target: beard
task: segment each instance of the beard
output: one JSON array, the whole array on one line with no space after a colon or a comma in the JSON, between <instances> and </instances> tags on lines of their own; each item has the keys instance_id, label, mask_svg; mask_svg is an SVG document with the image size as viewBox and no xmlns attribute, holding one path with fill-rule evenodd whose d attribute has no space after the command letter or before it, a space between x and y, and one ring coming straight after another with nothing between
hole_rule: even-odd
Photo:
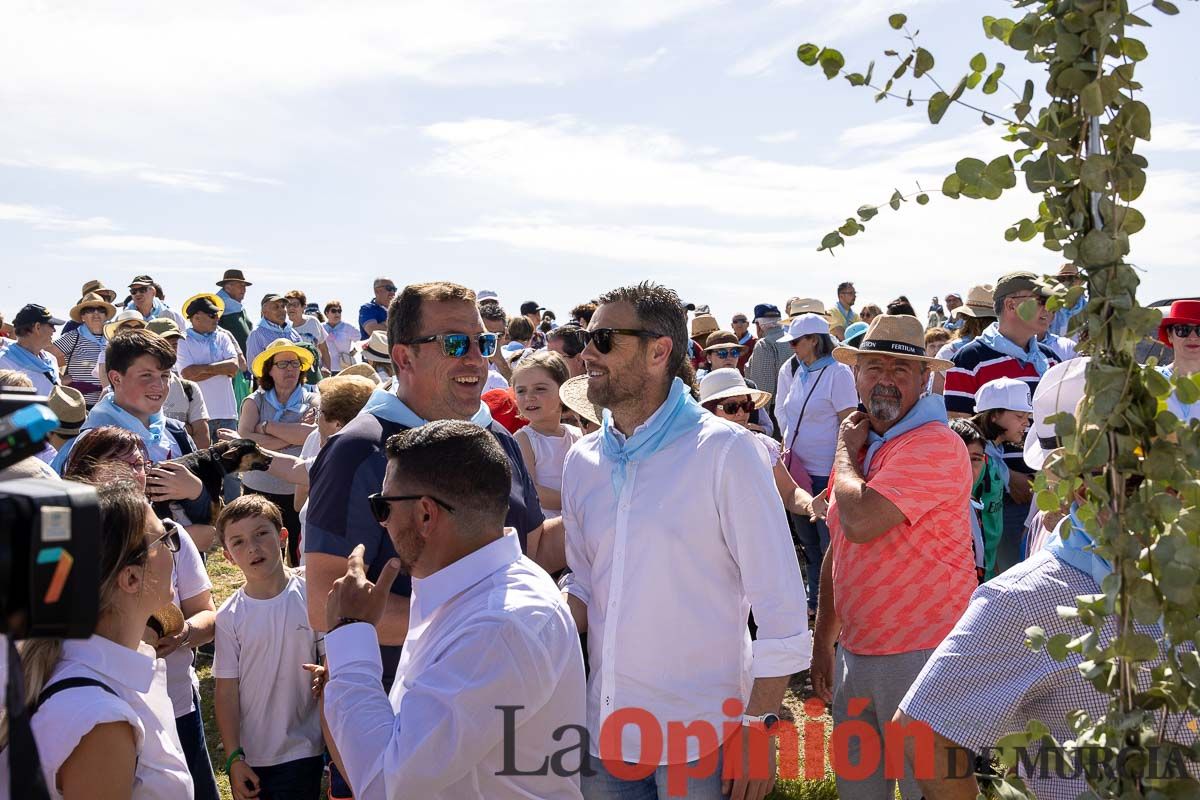
<instances>
[{"instance_id":1,"label":"beard","mask_svg":"<svg viewBox=\"0 0 1200 800\"><path fill-rule=\"evenodd\" d=\"M619 371L609 371L601 381L588 381L588 400L595 405L609 409L639 398L644 395L649 376L645 370L632 364Z\"/></svg>"},{"instance_id":2,"label":"beard","mask_svg":"<svg viewBox=\"0 0 1200 800\"><path fill-rule=\"evenodd\" d=\"M414 566L422 555L427 541L411 529L400 530L398 536L392 537L392 542L397 554L397 558L400 560L402 574L411 575Z\"/></svg>"},{"instance_id":3,"label":"beard","mask_svg":"<svg viewBox=\"0 0 1200 800\"><path fill-rule=\"evenodd\" d=\"M900 416L901 404L901 395L898 389L893 387L876 386L872 391L869 399L868 408L869 415L880 422L893 422Z\"/></svg>"}]
</instances>

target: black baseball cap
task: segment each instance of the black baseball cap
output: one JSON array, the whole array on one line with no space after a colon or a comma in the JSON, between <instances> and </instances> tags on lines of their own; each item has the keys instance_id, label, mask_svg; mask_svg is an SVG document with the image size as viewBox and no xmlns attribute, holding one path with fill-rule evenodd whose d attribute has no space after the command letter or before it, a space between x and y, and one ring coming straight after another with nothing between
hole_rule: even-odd
<instances>
[{"instance_id":1,"label":"black baseball cap","mask_svg":"<svg viewBox=\"0 0 1200 800\"><path fill-rule=\"evenodd\" d=\"M129 288L131 288L142 286L153 286L154 282L153 278L147 275L141 275L133 278L129 284Z\"/></svg>"},{"instance_id":2,"label":"black baseball cap","mask_svg":"<svg viewBox=\"0 0 1200 800\"><path fill-rule=\"evenodd\" d=\"M54 317L43 305L33 304L27 304L19 310L13 320L13 326L22 326L35 323L40 323L58 326L65 325L67 321Z\"/></svg>"},{"instance_id":3,"label":"black baseball cap","mask_svg":"<svg viewBox=\"0 0 1200 800\"><path fill-rule=\"evenodd\" d=\"M520 312L522 315L534 313L544 310L536 301L526 301L520 305Z\"/></svg>"},{"instance_id":4,"label":"black baseball cap","mask_svg":"<svg viewBox=\"0 0 1200 800\"><path fill-rule=\"evenodd\" d=\"M1009 273L999 278L996 284L993 294L995 301L1023 291L1031 292L1035 295L1047 297L1053 294L1053 289L1035 274L1031 272L1020 271Z\"/></svg>"}]
</instances>

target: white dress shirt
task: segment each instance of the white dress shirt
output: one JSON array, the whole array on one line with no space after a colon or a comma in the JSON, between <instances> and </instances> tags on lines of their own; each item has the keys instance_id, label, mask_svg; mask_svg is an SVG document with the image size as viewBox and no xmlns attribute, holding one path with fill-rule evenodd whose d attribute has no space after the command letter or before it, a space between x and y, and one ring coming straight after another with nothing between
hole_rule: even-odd
<instances>
[{"instance_id":1,"label":"white dress shirt","mask_svg":"<svg viewBox=\"0 0 1200 800\"><path fill-rule=\"evenodd\" d=\"M566 590L587 603L590 672L587 709L592 755L599 755L600 728L610 715L619 708L638 707L654 713L666 738L666 723L704 721L723 731L722 701L733 697L746 704L755 678L787 676L808 668L812 656L805 591L783 507L772 476L753 433L706 413L698 424L643 461L629 463L620 497L613 497L612 460L603 454L599 432L583 437L566 456L562 490L567 559L572 571ZM669 764L665 746L657 761L641 752L638 726L626 725L622 732L623 757L629 762ZM687 762L702 757L697 738L687 739ZM758 640L751 642L746 621L753 608Z\"/></svg>"},{"instance_id":2,"label":"white dress shirt","mask_svg":"<svg viewBox=\"0 0 1200 800\"><path fill-rule=\"evenodd\" d=\"M326 635L326 648L331 678L324 691L326 720L358 800L406 798L580 798L578 734L553 737L562 726L582 724L585 714L583 665L576 626L554 582L538 565L522 555L515 531L506 530L503 537L425 578L413 580L408 633L390 695L382 692L380 652L375 629L367 624L348 624ZM572 776L504 774L506 745L514 751L510 771L535 771L547 762L547 756L575 745L565 763ZM512 715L510 742L505 742L505 713L496 706L520 706Z\"/></svg>"}]
</instances>

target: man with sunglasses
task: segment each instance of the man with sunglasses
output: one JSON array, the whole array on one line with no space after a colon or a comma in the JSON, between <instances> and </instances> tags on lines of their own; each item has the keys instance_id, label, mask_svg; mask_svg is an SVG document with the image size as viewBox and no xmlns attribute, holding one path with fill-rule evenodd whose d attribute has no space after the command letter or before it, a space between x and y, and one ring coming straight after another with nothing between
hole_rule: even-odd
<instances>
[{"instance_id":1,"label":"man with sunglasses","mask_svg":"<svg viewBox=\"0 0 1200 800\"><path fill-rule=\"evenodd\" d=\"M722 781L723 744L688 738L686 754L639 747L638 726L624 726L621 742L601 746L600 729L618 709L641 708L653 715L663 739L668 723L706 723L727 732L731 715L756 742L774 726L789 676L808 668L811 656L804 587L780 496L754 434L709 414L693 400L686 384L677 377L688 349L686 310L674 291L649 282L605 293L585 334L589 401L605 409L601 431L580 440L565 458L562 497L570 576L566 592L578 627L589 634L588 725L594 774L582 777L585 798L666 797L668 777L686 772L688 797L711 798L726 796L759 800L769 792L774 774L753 774ZM642 764L651 772L643 781L618 778L621 761ZM758 631L752 646L746 622L752 608Z\"/></svg>"},{"instance_id":2,"label":"man with sunglasses","mask_svg":"<svg viewBox=\"0 0 1200 800\"><path fill-rule=\"evenodd\" d=\"M582 355L585 345L582 328L573 323L567 323L551 330L546 335L548 349L559 354L567 364L570 377L574 377L584 374L585 369Z\"/></svg>"},{"instance_id":3,"label":"man with sunglasses","mask_svg":"<svg viewBox=\"0 0 1200 800\"><path fill-rule=\"evenodd\" d=\"M157 296L158 288L152 277L144 275L134 277L129 286L131 301L124 308L135 310L142 315L144 321L148 322L153 319L164 317L174 320L180 330L184 330L186 326L183 316L168 306Z\"/></svg>"},{"instance_id":4,"label":"man with sunglasses","mask_svg":"<svg viewBox=\"0 0 1200 800\"><path fill-rule=\"evenodd\" d=\"M523 550L551 573L565 566L560 520L545 522L534 484L513 437L494 421L480 397L487 378L488 360L498 346L496 334L486 333L471 289L450 282L407 285L394 302L388 319L388 336L395 375L392 389L376 389L361 413L328 441L312 467L305 544L310 620L319 630L325 627L325 603L330 587L346 572L346 560L356 545L365 545L367 577L374 580L396 551L375 520L367 498L381 486L386 465L384 446L391 435L437 420L451 419L469 421L489 430L508 458L512 475L505 526L515 528ZM377 628L382 651L384 685L390 688L408 627L410 582L403 576L394 583L387 608ZM458 466L469 471L470 463Z\"/></svg>"},{"instance_id":5,"label":"man with sunglasses","mask_svg":"<svg viewBox=\"0 0 1200 800\"><path fill-rule=\"evenodd\" d=\"M185 335L176 343L177 369L181 378L197 382L208 412L210 441L217 442L216 431L220 428L236 428L238 414L232 380L240 370L241 352L231 333L218 325L225 305L215 293L203 293L188 300L183 307L190 323Z\"/></svg>"},{"instance_id":6,"label":"man with sunglasses","mask_svg":"<svg viewBox=\"0 0 1200 800\"><path fill-rule=\"evenodd\" d=\"M374 331L386 331L388 310L397 290L395 282L389 278L381 277L375 279L373 283L374 298L360 306L358 321L361 340L367 340Z\"/></svg>"}]
</instances>

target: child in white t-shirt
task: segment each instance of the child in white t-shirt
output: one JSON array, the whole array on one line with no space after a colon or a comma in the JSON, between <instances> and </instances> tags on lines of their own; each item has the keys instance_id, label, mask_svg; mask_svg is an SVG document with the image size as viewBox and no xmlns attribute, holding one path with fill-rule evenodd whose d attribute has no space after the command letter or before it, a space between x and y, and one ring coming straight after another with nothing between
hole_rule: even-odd
<instances>
[{"instance_id":1,"label":"child in white t-shirt","mask_svg":"<svg viewBox=\"0 0 1200 800\"><path fill-rule=\"evenodd\" d=\"M284 567L280 547L283 522L279 508L262 496L244 495L223 508L216 526L226 557L245 575L246 583L219 608L216 621L216 654L213 667L216 719L228 758L226 768L235 800L254 796L318 800L323 769L323 745L317 695L319 685L308 673L316 670L318 635L308 623L304 578Z\"/></svg>"}]
</instances>

